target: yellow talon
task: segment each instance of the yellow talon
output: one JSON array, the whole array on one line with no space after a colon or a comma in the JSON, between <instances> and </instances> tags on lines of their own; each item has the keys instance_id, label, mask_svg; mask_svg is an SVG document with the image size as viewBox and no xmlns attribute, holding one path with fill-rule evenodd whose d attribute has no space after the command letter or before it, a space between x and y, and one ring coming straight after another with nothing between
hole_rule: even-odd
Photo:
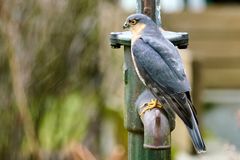
<instances>
[{"instance_id":1,"label":"yellow talon","mask_svg":"<svg viewBox=\"0 0 240 160\"><path fill-rule=\"evenodd\" d=\"M147 103L147 106L141 111L140 116L141 116L148 110L150 110L154 108L162 108L162 106L158 100L156 99L151 99L151 102Z\"/></svg>"},{"instance_id":2,"label":"yellow talon","mask_svg":"<svg viewBox=\"0 0 240 160\"><path fill-rule=\"evenodd\" d=\"M151 102L148 103L148 107L151 108L153 108L157 106L157 101L158 103L157 99L151 99Z\"/></svg>"}]
</instances>

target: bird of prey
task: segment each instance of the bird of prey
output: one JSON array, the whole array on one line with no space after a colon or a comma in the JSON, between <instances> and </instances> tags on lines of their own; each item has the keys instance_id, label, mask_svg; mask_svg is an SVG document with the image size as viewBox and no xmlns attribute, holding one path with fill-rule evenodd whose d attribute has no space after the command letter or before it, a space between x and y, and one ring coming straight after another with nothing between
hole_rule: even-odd
<instances>
[{"instance_id":1,"label":"bird of prey","mask_svg":"<svg viewBox=\"0 0 240 160\"><path fill-rule=\"evenodd\" d=\"M159 28L148 16L141 14L131 14L126 20L123 27L124 29L129 28L132 34L131 45L131 52L132 58L134 65L135 70L139 78L142 82L163 105L168 104L167 106L171 106L172 110L182 119L186 126L189 132L192 141L195 148L198 153L205 152L206 148L198 127L198 123L196 115L196 111L193 105L190 94L190 85L185 73L182 61L177 49L171 42L164 37Z\"/></svg>"}]
</instances>

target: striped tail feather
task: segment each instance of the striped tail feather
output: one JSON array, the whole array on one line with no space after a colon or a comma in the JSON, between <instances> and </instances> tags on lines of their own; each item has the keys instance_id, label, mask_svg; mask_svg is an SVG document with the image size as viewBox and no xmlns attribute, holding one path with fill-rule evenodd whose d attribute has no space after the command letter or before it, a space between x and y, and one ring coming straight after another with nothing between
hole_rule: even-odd
<instances>
[{"instance_id":1,"label":"striped tail feather","mask_svg":"<svg viewBox=\"0 0 240 160\"><path fill-rule=\"evenodd\" d=\"M206 152L206 147L201 135L199 129L197 122L196 117L191 109L191 114L192 128L191 128L187 126L188 131L191 137L192 142L194 147L197 152L198 153L202 153Z\"/></svg>"},{"instance_id":2,"label":"striped tail feather","mask_svg":"<svg viewBox=\"0 0 240 160\"><path fill-rule=\"evenodd\" d=\"M196 111L190 99L189 100L186 93L180 93L175 95L171 97L173 98L174 102L176 102L178 110L175 106L175 108L173 108L179 117L182 119L186 126L190 135L193 145L197 153L202 153L206 152L206 147L203 140L199 130L198 123L196 115ZM179 109L182 109L179 113ZM187 114L185 113L188 112Z\"/></svg>"}]
</instances>

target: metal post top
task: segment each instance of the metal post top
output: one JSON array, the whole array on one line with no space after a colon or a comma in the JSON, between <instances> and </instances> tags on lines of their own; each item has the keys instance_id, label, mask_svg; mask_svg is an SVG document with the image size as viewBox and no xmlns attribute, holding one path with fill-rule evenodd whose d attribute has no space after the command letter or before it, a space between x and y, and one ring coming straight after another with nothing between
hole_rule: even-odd
<instances>
[{"instance_id":1,"label":"metal post top","mask_svg":"<svg viewBox=\"0 0 240 160\"><path fill-rule=\"evenodd\" d=\"M183 32L175 32L162 30L162 32L165 38L166 38L170 41L176 46L180 49L186 49L188 45L188 39L189 41L188 34L189 33ZM130 46L131 44L131 32L129 31L125 31L127 32L111 32L110 35L110 44L112 48L120 48L122 44L123 45Z\"/></svg>"}]
</instances>

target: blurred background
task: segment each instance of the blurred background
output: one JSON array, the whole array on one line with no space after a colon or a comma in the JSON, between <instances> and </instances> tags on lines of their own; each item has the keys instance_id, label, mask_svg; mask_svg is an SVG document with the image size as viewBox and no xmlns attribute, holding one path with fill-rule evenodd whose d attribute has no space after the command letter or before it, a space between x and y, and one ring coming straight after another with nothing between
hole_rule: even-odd
<instances>
[{"instance_id":1,"label":"blurred background","mask_svg":"<svg viewBox=\"0 0 240 160\"><path fill-rule=\"evenodd\" d=\"M122 68L123 64L123 49L114 50L109 47L109 33L113 31L122 31L122 24L128 15L135 12L136 0L6 0L0 0L0 153L0 160L66 160L93 160L97 159L118 160L127 160L127 133L123 126L123 109L124 101ZM181 160L203 159L210 160L240 160L240 34L240 3L236 0L161 0L163 28L167 30L188 32L190 38L189 49L179 51L183 58L189 78L192 83L194 101L197 107L202 132L207 145L208 153L200 156L192 155L192 147L187 133L181 121L177 120L177 127L172 134L172 159Z\"/></svg>"}]
</instances>

